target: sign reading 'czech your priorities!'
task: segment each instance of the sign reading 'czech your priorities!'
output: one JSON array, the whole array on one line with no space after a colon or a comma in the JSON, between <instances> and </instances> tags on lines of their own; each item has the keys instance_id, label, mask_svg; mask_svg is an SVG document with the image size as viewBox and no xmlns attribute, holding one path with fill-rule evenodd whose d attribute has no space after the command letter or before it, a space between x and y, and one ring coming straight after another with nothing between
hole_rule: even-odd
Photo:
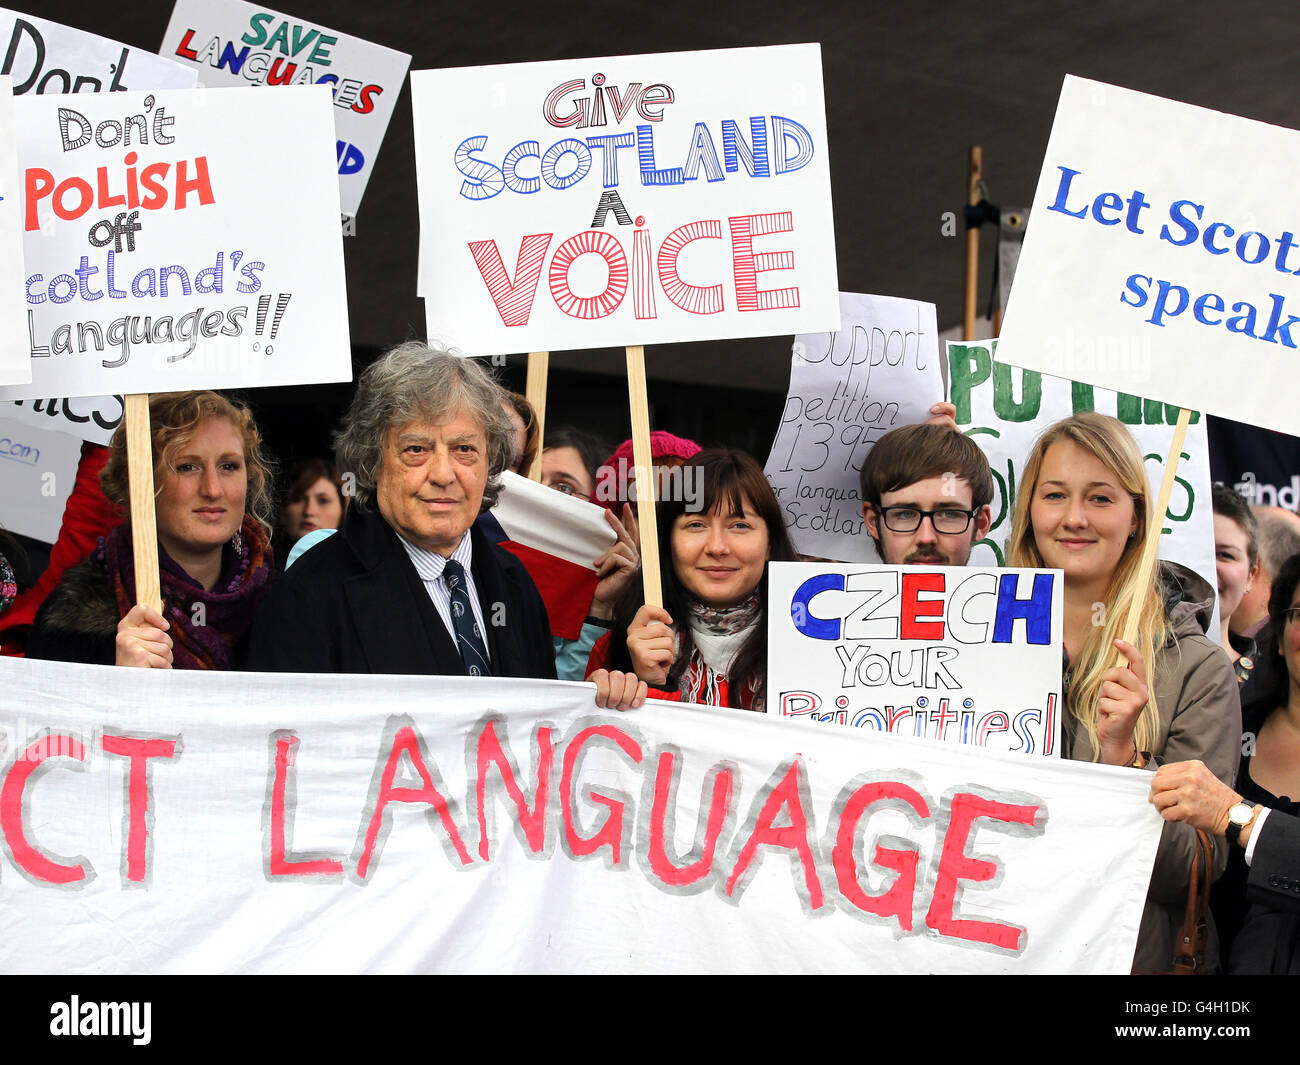
<instances>
[{"instance_id":1,"label":"sign reading 'czech your priorities!'","mask_svg":"<svg viewBox=\"0 0 1300 1065\"><path fill-rule=\"evenodd\" d=\"M325 87L300 87L269 94L223 89L16 98L22 167L25 287L33 382L0 389L0 399L94 396L202 388L253 387L350 379L351 373L330 95Z\"/></svg>"},{"instance_id":2,"label":"sign reading 'czech your priorities!'","mask_svg":"<svg viewBox=\"0 0 1300 1065\"><path fill-rule=\"evenodd\" d=\"M1295 193L1295 176L1300 170L1300 132L1070 76L1064 83L998 348L999 361L1293 434L1300 430L1294 386L1300 351L1300 210Z\"/></svg>"},{"instance_id":3,"label":"sign reading 'czech your priorities!'","mask_svg":"<svg viewBox=\"0 0 1300 1065\"><path fill-rule=\"evenodd\" d=\"M419 293L425 298L428 335L476 355L834 331L840 323L820 54L817 44L411 72L421 224Z\"/></svg>"}]
</instances>

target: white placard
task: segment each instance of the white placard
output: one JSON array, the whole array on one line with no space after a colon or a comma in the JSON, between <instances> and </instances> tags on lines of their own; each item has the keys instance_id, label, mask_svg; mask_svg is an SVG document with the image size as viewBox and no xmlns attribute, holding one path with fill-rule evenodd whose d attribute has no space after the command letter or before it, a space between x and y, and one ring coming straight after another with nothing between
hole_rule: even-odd
<instances>
[{"instance_id":1,"label":"white placard","mask_svg":"<svg viewBox=\"0 0 1300 1065\"><path fill-rule=\"evenodd\" d=\"M1295 174L1300 170L1300 133L1068 75L1063 86L1002 331L998 357L1012 364L1290 433L1300 432L1300 416L1293 398L1300 332L1300 213L1294 197Z\"/></svg>"},{"instance_id":2,"label":"white placard","mask_svg":"<svg viewBox=\"0 0 1300 1065\"><path fill-rule=\"evenodd\" d=\"M207 86L241 86L327 84L332 91L337 132L336 155L342 213L356 215L410 63L411 56L303 19L239 0L177 0L160 51L169 58L193 65L200 84Z\"/></svg>"},{"instance_id":3,"label":"white placard","mask_svg":"<svg viewBox=\"0 0 1300 1065\"><path fill-rule=\"evenodd\" d=\"M122 395L66 398L52 398L23 400L0 404L0 417L38 429L69 434L79 439L105 445L109 444L113 432L123 419L125 406Z\"/></svg>"},{"instance_id":4,"label":"white placard","mask_svg":"<svg viewBox=\"0 0 1300 1065\"><path fill-rule=\"evenodd\" d=\"M835 252L819 45L795 45L411 72L421 225L418 292L425 298L428 335L475 355L831 331L839 327Z\"/></svg>"},{"instance_id":5,"label":"white placard","mask_svg":"<svg viewBox=\"0 0 1300 1065\"><path fill-rule=\"evenodd\" d=\"M768 713L1004 751L1054 756L1060 752L1062 641L1062 576L1059 570L772 563L769 576Z\"/></svg>"},{"instance_id":6,"label":"white placard","mask_svg":"<svg viewBox=\"0 0 1300 1065\"><path fill-rule=\"evenodd\" d=\"M0 10L0 74L12 76L15 95L108 92L153 89L180 89L194 87L196 77L193 70L145 50L131 47L107 38L5 8Z\"/></svg>"},{"instance_id":7,"label":"white placard","mask_svg":"<svg viewBox=\"0 0 1300 1065\"><path fill-rule=\"evenodd\" d=\"M81 450L80 442L66 433L44 430L4 417L0 417L0 527L52 545L56 541L61 527L64 508L75 481Z\"/></svg>"},{"instance_id":8,"label":"white placard","mask_svg":"<svg viewBox=\"0 0 1300 1065\"><path fill-rule=\"evenodd\" d=\"M944 399L934 305L900 298L840 293L841 325L839 332L795 336L790 381L784 412L764 470L777 496L794 546L801 554L851 562L880 562L873 540L863 527L860 470L873 443L890 430L929 419L931 405Z\"/></svg>"},{"instance_id":9,"label":"white placard","mask_svg":"<svg viewBox=\"0 0 1300 1065\"><path fill-rule=\"evenodd\" d=\"M31 384L0 389L0 400L155 392L199 388L255 387L351 379L351 368L329 91L323 87L291 87L272 95L237 89L87 94L74 98L31 96L15 100L23 165L26 290L33 376Z\"/></svg>"},{"instance_id":10,"label":"white placard","mask_svg":"<svg viewBox=\"0 0 1300 1065\"><path fill-rule=\"evenodd\" d=\"M0 385L30 382L32 373L28 349L24 341L25 309L22 292L23 258L21 196L11 78L0 75L0 324Z\"/></svg>"},{"instance_id":11,"label":"white placard","mask_svg":"<svg viewBox=\"0 0 1300 1065\"><path fill-rule=\"evenodd\" d=\"M382 972L534 972L1121 973L1129 969L1162 822L1147 800L1147 774L811 725L740 711L661 703L623 714L596 710L589 685L499 679L183 673L0 659L5 751L0 780L5 905L0 910L0 963L7 973Z\"/></svg>"},{"instance_id":12,"label":"white placard","mask_svg":"<svg viewBox=\"0 0 1300 1065\"><path fill-rule=\"evenodd\" d=\"M1121 419L1134 436L1145 457L1152 499L1158 495L1179 409L1164 404L1010 366L992 354L989 342L948 343L950 392L959 428L979 444L989 461L994 479L991 528L984 539L977 542L971 555L972 564L1001 565L1012 524L1016 495L1022 488L1022 470L1035 438L1052 424L1079 411L1092 410ZM1205 419L1195 412L1186 437L1164 522L1158 557L1188 567L1217 589L1210 468ZM1211 639L1218 639L1217 611L1212 622ZM991 343L995 352L1001 341Z\"/></svg>"}]
</instances>

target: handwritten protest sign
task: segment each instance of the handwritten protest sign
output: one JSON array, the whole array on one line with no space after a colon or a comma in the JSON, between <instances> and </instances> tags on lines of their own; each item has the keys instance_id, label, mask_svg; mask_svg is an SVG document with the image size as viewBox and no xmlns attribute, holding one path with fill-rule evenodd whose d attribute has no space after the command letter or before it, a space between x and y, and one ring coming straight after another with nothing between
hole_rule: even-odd
<instances>
[{"instance_id":1,"label":"handwritten protest sign","mask_svg":"<svg viewBox=\"0 0 1300 1065\"><path fill-rule=\"evenodd\" d=\"M4 838L0 958L6 972L630 972L1127 972L1162 822L1148 802L1145 774L799 723L745 712L664 703L623 715L595 710L590 686L496 679L180 673L7 660L0 663L6 742L0 776Z\"/></svg>"},{"instance_id":2,"label":"handwritten protest sign","mask_svg":"<svg viewBox=\"0 0 1300 1065\"><path fill-rule=\"evenodd\" d=\"M790 384L782 417L765 470L782 507L785 522L797 550L803 554L852 562L879 562L873 541L864 529L859 475L863 461L876 439L895 428L927 420L930 406L944 398L934 305L899 298L840 293L841 325L837 332L795 336Z\"/></svg>"},{"instance_id":3,"label":"handwritten protest sign","mask_svg":"<svg viewBox=\"0 0 1300 1065\"><path fill-rule=\"evenodd\" d=\"M1062 580L1058 570L772 563L770 573L768 712L877 731L935 739L1004 751L1056 755L1060 749L1062 633Z\"/></svg>"},{"instance_id":4,"label":"handwritten protest sign","mask_svg":"<svg viewBox=\"0 0 1300 1065\"><path fill-rule=\"evenodd\" d=\"M194 65L201 85L226 86L327 84L332 92L337 133L336 156L342 213L353 217L359 207L410 62L410 55L242 0L177 0L160 51L164 56Z\"/></svg>"},{"instance_id":5,"label":"handwritten protest sign","mask_svg":"<svg viewBox=\"0 0 1300 1065\"><path fill-rule=\"evenodd\" d=\"M44 430L0 416L0 528L51 544L56 541L61 525L64 506L74 484L80 455L80 444L74 437L64 433Z\"/></svg>"},{"instance_id":6,"label":"handwritten protest sign","mask_svg":"<svg viewBox=\"0 0 1300 1065\"><path fill-rule=\"evenodd\" d=\"M1101 386L1292 433L1300 431L1300 416L1292 399L1300 321L1300 222L1292 189L1300 160L1300 133L1072 76L1065 79L1001 336L998 358L1019 366Z\"/></svg>"},{"instance_id":7,"label":"handwritten protest sign","mask_svg":"<svg viewBox=\"0 0 1300 1065\"><path fill-rule=\"evenodd\" d=\"M114 431L124 417L124 401L122 395L108 396L22 400L0 405L0 417L46 431L56 431L99 444L108 444Z\"/></svg>"},{"instance_id":8,"label":"handwritten protest sign","mask_svg":"<svg viewBox=\"0 0 1300 1065\"><path fill-rule=\"evenodd\" d=\"M0 324L0 385L29 382L32 374L27 346L24 342L24 306L22 296L23 262L20 189L16 145L15 121L10 77L0 76Z\"/></svg>"},{"instance_id":9,"label":"handwritten protest sign","mask_svg":"<svg viewBox=\"0 0 1300 1065\"><path fill-rule=\"evenodd\" d=\"M411 72L421 225L418 292L425 298L428 333L474 354L599 347L835 330L840 325L819 45L800 45Z\"/></svg>"},{"instance_id":10,"label":"handwritten protest sign","mask_svg":"<svg viewBox=\"0 0 1300 1065\"><path fill-rule=\"evenodd\" d=\"M155 54L90 33L5 8L0 8L1 74L13 77L15 95L108 92L150 89L183 89L195 86L194 71Z\"/></svg>"},{"instance_id":11,"label":"handwritten protest sign","mask_svg":"<svg viewBox=\"0 0 1300 1065\"><path fill-rule=\"evenodd\" d=\"M75 99L28 95L15 101L23 167L26 292L33 378L31 384L0 389L0 399L126 394L203 387L264 386L350 379L351 371L329 94L323 87L301 87L266 95L230 90L86 94Z\"/></svg>"},{"instance_id":12,"label":"handwritten protest sign","mask_svg":"<svg viewBox=\"0 0 1300 1065\"><path fill-rule=\"evenodd\" d=\"M1001 341L948 345L950 392L959 428L977 442L989 460L995 487L990 531L973 549L971 563L1001 566L1013 518L1016 494L1022 488L1021 473L1034 439L1053 423L1076 412L1093 410L1119 418L1133 434L1145 457L1153 498L1162 479L1178 409L1148 400L1009 366L994 354ZM1163 526L1159 558L1185 565L1217 588L1208 448L1205 420L1195 413L1185 443Z\"/></svg>"}]
</instances>

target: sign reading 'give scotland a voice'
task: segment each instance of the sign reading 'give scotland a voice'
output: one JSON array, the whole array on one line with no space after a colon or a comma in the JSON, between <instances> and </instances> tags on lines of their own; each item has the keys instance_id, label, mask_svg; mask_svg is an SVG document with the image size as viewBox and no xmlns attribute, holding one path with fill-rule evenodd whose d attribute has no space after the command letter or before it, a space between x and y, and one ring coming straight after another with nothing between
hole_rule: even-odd
<instances>
[{"instance_id":1,"label":"sign reading 'give scotland a voice'","mask_svg":"<svg viewBox=\"0 0 1300 1065\"><path fill-rule=\"evenodd\" d=\"M1011 752L1057 755L1060 749L1062 632L1060 571L1053 570L772 563L770 575L768 712L780 715Z\"/></svg>"},{"instance_id":2,"label":"sign reading 'give scotland a voice'","mask_svg":"<svg viewBox=\"0 0 1300 1065\"><path fill-rule=\"evenodd\" d=\"M425 298L429 336L480 354L836 331L840 320L819 45L616 57L411 73L421 224L419 293ZM454 105L465 98L476 101L472 110Z\"/></svg>"},{"instance_id":3,"label":"sign reading 'give scotland a voice'","mask_svg":"<svg viewBox=\"0 0 1300 1065\"><path fill-rule=\"evenodd\" d=\"M33 382L0 390L0 399L109 395L196 388L251 387L351 379L330 93L314 85L265 94L223 89L25 97L15 100L22 173L25 287Z\"/></svg>"},{"instance_id":4,"label":"sign reading 'give scotland a voice'","mask_svg":"<svg viewBox=\"0 0 1300 1065\"><path fill-rule=\"evenodd\" d=\"M1300 212L1294 194L1295 175L1300 169L1299 132L1070 76L1065 79L998 348L999 361L1292 433L1300 432L1300 415L1291 397L1300 347ZM1250 389L1224 386L1249 374Z\"/></svg>"}]
</instances>

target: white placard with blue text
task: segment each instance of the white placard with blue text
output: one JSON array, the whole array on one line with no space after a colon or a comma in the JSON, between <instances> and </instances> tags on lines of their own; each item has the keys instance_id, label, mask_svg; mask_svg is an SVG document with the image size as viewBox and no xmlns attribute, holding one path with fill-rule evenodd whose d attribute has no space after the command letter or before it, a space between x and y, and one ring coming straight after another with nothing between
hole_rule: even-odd
<instances>
[{"instance_id":1,"label":"white placard with blue text","mask_svg":"<svg viewBox=\"0 0 1300 1065\"><path fill-rule=\"evenodd\" d=\"M1060 750L1063 580L1060 570L772 563L769 574L767 713L1002 751L1057 756Z\"/></svg>"},{"instance_id":2,"label":"white placard with blue text","mask_svg":"<svg viewBox=\"0 0 1300 1065\"><path fill-rule=\"evenodd\" d=\"M41 429L0 415L0 528L51 544L56 541L61 527L64 507L75 481L81 446L78 440L66 433Z\"/></svg>"},{"instance_id":3,"label":"white placard with blue text","mask_svg":"<svg viewBox=\"0 0 1300 1065\"><path fill-rule=\"evenodd\" d=\"M1300 161L1300 132L1067 75L1063 86L1000 339L998 358L1016 365L1294 434L1300 431L1294 387L1300 352L1300 212L1294 192Z\"/></svg>"},{"instance_id":4,"label":"white placard with blue text","mask_svg":"<svg viewBox=\"0 0 1300 1065\"><path fill-rule=\"evenodd\" d=\"M32 373L25 337L25 318L22 292L23 260L21 200L11 77L0 75L0 324L0 385L30 382Z\"/></svg>"},{"instance_id":5,"label":"white placard with blue text","mask_svg":"<svg viewBox=\"0 0 1300 1065\"><path fill-rule=\"evenodd\" d=\"M264 94L228 89L84 94L74 97L25 96L14 100L24 191L22 210L32 383L0 389L0 400L109 395L203 388L257 387L351 379L351 370L330 92L322 85Z\"/></svg>"},{"instance_id":6,"label":"white placard with blue text","mask_svg":"<svg viewBox=\"0 0 1300 1065\"><path fill-rule=\"evenodd\" d=\"M834 331L840 324L820 49L819 45L794 45L411 72L421 225L418 293L425 298L428 336L474 355Z\"/></svg>"}]
</instances>

